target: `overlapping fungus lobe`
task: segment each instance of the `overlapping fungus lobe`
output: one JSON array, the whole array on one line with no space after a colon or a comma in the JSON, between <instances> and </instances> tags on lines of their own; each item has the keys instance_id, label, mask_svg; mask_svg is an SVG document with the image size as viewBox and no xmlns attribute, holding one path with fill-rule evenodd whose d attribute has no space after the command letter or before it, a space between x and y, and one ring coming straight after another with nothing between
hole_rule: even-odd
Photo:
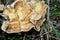
<instances>
[{"instance_id":1,"label":"overlapping fungus lobe","mask_svg":"<svg viewBox=\"0 0 60 40\"><path fill-rule=\"evenodd\" d=\"M17 11L19 7L23 7L23 1L19 1L15 3L17 4L14 5L15 10Z\"/></svg>"}]
</instances>

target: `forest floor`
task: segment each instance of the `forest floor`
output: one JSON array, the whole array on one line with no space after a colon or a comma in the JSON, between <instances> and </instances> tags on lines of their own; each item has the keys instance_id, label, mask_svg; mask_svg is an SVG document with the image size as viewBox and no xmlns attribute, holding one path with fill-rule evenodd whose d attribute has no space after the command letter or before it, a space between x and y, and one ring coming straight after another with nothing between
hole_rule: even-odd
<instances>
[{"instance_id":1,"label":"forest floor","mask_svg":"<svg viewBox=\"0 0 60 40\"><path fill-rule=\"evenodd\" d=\"M25 32L14 34L16 33L12 34L8 34L4 32L0 29L0 40L60 40L60 7L59 2L54 1L54 3L53 1L50 5L50 21L49 19L50 23L50 26L46 24L49 22L45 21L41 27L41 28L40 32L38 32L34 30L33 29L28 32L24 33ZM0 27L2 24L1 23L3 22L0 22ZM0 17L2 18L1 15ZM48 28L48 26L49 26L49 27Z\"/></svg>"}]
</instances>

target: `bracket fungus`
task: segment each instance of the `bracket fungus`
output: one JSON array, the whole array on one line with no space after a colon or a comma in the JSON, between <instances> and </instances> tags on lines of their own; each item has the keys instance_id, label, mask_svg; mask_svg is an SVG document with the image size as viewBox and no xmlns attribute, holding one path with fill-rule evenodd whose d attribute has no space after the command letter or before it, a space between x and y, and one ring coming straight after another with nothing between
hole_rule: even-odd
<instances>
[{"instance_id":1,"label":"bracket fungus","mask_svg":"<svg viewBox=\"0 0 60 40\"><path fill-rule=\"evenodd\" d=\"M41 30L40 29L41 24L42 25L45 20L45 16L47 7L47 3L46 5L44 1L36 2L37 1L29 2L25 2L21 0L17 0L19 1L15 0L12 4L8 5L7 6L4 10L3 13L4 17L8 18L7 19L7 21L3 22L1 29L5 32L8 33L13 33L26 32L32 29L33 28L37 31Z\"/></svg>"},{"instance_id":2,"label":"bracket fungus","mask_svg":"<svg viewBox=\"0 0 60 40\"><path fill-rule=\"evenodd\" d=\"M0 11L3 11L4 7L4 5L2 4L0 4Z\"/></svg>"}]
</instances>

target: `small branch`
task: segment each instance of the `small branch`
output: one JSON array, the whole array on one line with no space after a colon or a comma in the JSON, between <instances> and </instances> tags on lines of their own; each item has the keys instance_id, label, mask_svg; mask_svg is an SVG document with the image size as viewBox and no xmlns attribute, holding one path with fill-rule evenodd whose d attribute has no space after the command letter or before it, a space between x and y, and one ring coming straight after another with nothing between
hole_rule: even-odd
<instances>
[{"instance_id":1,"label":"small branch","mask_svg":"<svg viewBox=\"0 0 60 40\"><path fill-rule=\"evenodd\" d=\"M43 30L41 28L40 35L41 39L39 40L43 40L43 35L42 34Z\"/></svg>"},{"instance_id":2,"label":"small branch","mask_svg":"<svg viewBox=\"0 0 60 40\"><path fill-rule=\"evenodd\" d=\"M24 40L26 39L26 32L23 39Z\"/></svg>"}]
</instances>

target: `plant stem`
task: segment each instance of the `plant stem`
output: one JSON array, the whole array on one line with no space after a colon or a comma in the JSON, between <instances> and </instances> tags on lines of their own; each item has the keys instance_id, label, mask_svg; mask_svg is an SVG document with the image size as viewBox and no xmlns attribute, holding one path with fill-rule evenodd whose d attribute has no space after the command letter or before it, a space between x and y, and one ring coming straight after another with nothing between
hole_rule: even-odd
<instances>
[{"instance_id":1,"label":"plant stem","mask_svg":"<svg viewBox=\"0 0 60 40\"><path fill-rule=\"evenodd\" d=\"M50 17L49 19L50 13L49 15L50 11L50 6L49 8L50 4L49 6L50 2L49 4L50 0L47 0L48 7L47 12L47 22L48 26L47 24L48 29L47 32L48 30L47 39L48 40L49 40L49 36L50 26Z\"/></svg>"}]
</instances>

